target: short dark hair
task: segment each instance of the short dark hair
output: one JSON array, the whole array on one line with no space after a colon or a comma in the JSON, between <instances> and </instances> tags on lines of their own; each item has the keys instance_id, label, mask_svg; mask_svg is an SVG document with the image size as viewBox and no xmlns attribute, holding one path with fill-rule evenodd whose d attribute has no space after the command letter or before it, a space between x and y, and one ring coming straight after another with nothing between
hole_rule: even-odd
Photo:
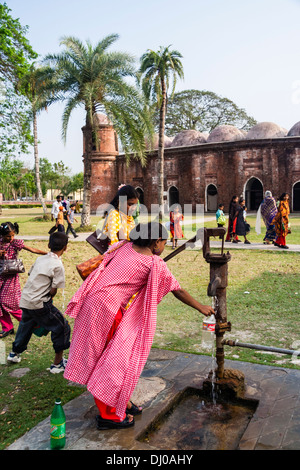
<instances>
[{"instance_id":1,"label":"short dark hair","mask_svg":"<svg viewBox=\"0 0 300 470\"><path fill-rule=\"evenodd\" d=\"M0 235L3 236L7 235L8 233L13 232L17 234L19 233L19 227L18 223L15 222L14 224L10 222L5 222L0 225Z\"/></svg>"},{"instance_id":2,"label":"short dark hair","mask_svg":"<svg viewBox=\"0 0 300 470\"><path fill-rule=\"evenodd\" d=\"M166 229L162 224L155 222L150 222L146 224L139 224L133 229L131 231L129 235L132 242L136 245L143 247L148 247L159 238L163 240L168 240L168 233Z\"/></svg>"},{"instance_id":3,"label":"short dark hair","mask_svg":"<svg viewBox=\"0 0 300 470\"><path fill-rule=\"evenodd\" d=\"M223 205L225 204L221 203L217 206L220 207L225 206Z\"/></svg>"},{"instance_id":4,"label":"short dark hair","mask_svg":"<svg viewBox=\"0 0 300 470\"><path fill-rule=\"evenodd\" d=\"M72 207L76 207L76 204L75 203L71 203L70 205L70 209Z\"/></svg>"},{"instance_id":5,"label":"short dark hair","mask_svg":"<svg viewBox=\"0 0 300 470\"><path fill-rule=\"evenodd\" d=\"M56 252L62 250L68 243L68 237L65 233L61 232L56 232L52 234L51 234L49 238L49 247L51 251Z\"/></svg>"}]
</instances>

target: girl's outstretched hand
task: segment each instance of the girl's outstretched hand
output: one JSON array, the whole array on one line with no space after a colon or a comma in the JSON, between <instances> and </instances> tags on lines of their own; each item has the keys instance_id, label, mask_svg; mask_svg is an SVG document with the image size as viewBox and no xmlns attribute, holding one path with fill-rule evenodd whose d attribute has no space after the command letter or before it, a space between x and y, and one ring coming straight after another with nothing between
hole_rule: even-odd
<instances>
[{"instance_id":1,"label":"girl's outstretched hand","mask_svg":"<svg viewBox=\"0 0 300 470\"><path fill-rule=\"evenodd\" d=\"M189 294L186 290L182 289L176 291L172 291L173 295L179 300L184 303L199 311L201 313L206 316L211 316L209 315L215 314L214 309L210 306L203 305L201 304Z\"/></svg>"}]
</instances>

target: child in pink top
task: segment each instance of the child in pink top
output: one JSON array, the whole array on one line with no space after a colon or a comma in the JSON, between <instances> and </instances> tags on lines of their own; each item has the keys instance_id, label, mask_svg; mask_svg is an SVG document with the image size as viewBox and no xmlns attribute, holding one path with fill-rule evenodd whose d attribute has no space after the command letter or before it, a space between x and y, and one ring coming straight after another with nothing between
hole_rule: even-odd
<instances>
[{"instance_id":1,"label":"child in pink top","mask_svg":"<svg viewBox=\"0 0 300 470\"><path fill-rule=\"evenodd\" d=\"M13 323L11 317L12 316L19 321L21 320L22 312L19 306L21 295L21 288L18 274L8 275L0 275L0 322L3 330L0 333L0 338L3 338L8 335L14 333ZM23 249L38 254L46 254L46 252L33 248L24 245L24 241L19 239L15 239L15 234L19 234L19 227L17 223L5 222L0 225L0 259L16 259L19 252Z\"/></svg>"}]
</instances>

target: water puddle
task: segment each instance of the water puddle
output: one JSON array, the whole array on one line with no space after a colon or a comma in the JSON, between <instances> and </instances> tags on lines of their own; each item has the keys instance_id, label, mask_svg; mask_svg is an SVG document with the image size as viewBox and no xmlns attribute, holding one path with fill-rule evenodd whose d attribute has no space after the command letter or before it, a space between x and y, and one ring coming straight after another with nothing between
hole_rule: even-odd
<instances>
[{"instance_id":1,"label":"water puddle","mask_svg":"<svg viewBox=\"0 0 300 470\"><path fill-rule=\"evenodd\" d=\"M201 395L201 391L194 389L187 389L168 413L167 413L144 433L141 440L158 449L183 450L234 450L238 448L239 442L249 423L257 406L258 402L250 400L243 400L239 399L233 402L226 401L222 402L215 399L214 397L213 401Z\"/></svg>"}]
</instances>

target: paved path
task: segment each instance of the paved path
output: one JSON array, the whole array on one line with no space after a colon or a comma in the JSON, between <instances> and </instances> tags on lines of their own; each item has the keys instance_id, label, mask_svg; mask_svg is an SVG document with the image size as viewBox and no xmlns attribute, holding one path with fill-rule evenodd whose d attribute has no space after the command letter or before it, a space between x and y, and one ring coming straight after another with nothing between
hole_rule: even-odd
<instances>
[{"instance_id":1,"label":"paved path","mask_svg":"<svg viewBox=\"0 0 300 470\"><path fill-rule=\"evenodd\" d=\"M283 251L287 251L300 252L300 245L289 245L289 250L279 248L273 245L265 245L262 243L252 243L249 245L242 242L235 244L228 242L224 242L224 251L231 251L234 249L260 250ZM49 240L49 235L40 236L32 235L25 235L23 236L19 235L15 237L25 240ZM72 235L68 238L70 242L83 242L92 233L80 233L79 231L78 236L79 237L74 239ZM210 238L210 246L213 248L221 248L221 242ZM187 240L182 240L184 241L179 241L179 245L183 243ZM168 241L168 246L172 245ZM202 245L198 245L199 249Z\"/></svg>"},{"instance_id":2,"label":"paved path","mask_svg":"<svg viewBox=\"0 0 300 470\"><path fill-rule=\"evenodd\" d=\"M143 406L143 413L136 418L134 427L126 430L97 430L95 419L97 412L92 396L87 391L64 406L66 417L66 429L67 437L65 450L92 450L113 451L117 457L119 451L128 451L126 455L135 455L135 451L147 451L142 458L148 460L150 454L156 458L156 452L177 450L177 441L182 454L194 454L194 463L197 458L197 450L213 450L219 445L221 449L226 449L226 443L220 443L205 426L201 426L199 407L203 406L203 385L214 363L210 356L196 355L164 350L152 349L145 367L132 397L134 402ZM242 427L233 421L223 432L222 436L229 435L238 427L240 432L236 445L228 450L300 450L300 370L287 369L233 361L225 359L225 369L244 374L245 391L239 404L251 404L252 409L247 418L247 422ZM49 450L50 416L10 446L7 450ZM168 429L168 420L173 418L179 404L178 399L183 397L187 387L194 398L194 404L185 409L186 417L179 424ZM226 419L217 418L216 428L230 421L227 413ZM222 393L217 394L217 399L222 398ZM103 459L105 454L101 453L98 458ZM151 428L153 433L146 434Z\"/></svg>"}]
</instances>

